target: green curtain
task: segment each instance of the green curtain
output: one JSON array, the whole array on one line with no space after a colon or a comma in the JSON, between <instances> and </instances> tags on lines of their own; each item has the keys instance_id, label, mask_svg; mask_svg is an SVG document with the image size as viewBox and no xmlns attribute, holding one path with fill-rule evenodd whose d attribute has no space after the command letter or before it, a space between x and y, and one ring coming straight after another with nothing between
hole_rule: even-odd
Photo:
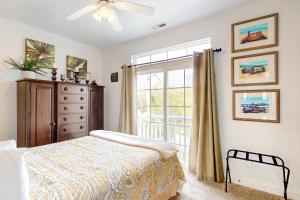
<instances>
[{"instance_id":1,"label":"green curtain","mask_svg":"<svg viewBox=\"0 0 300 200\"><path fill-rule=\"evenodd\" d=\"M214 54L212 49L204 50L204 53L194 53L193 84L193 129L191 137L189 161L189 171L196 175L197 179L203 181L224 182L224 177L220 145L220 140L218 120L218 114L216 98L216 87L214 63Z\"/></svg>"}]
</instances>

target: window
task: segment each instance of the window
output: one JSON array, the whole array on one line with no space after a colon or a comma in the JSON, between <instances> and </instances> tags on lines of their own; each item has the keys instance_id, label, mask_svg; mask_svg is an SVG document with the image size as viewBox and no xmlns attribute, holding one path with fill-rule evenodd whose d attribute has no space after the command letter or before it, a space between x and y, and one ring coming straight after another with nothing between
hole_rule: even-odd
<instances>
[{"instance_id":1,"label":"window","mask_svg":"<svg viewBox=\"0 0 300 200\"><path fill-rule=\"evenodd\" d=\"M139 74L137 76L137 131L139 136L155 139L168 141L175 144L180 150L179 157L182 162L187 163L188 161L189 143L191 131L192 115L192 70L190 65L179 69L163 69L159 71Z\"/></svg>"},{"instance_id":2,"label":"window","mask_svg":"<svg viewBox=\"0 0 300 200\"><path fill-rule=\"evenodd\" d=\"M134 63L152 62L156 62L151 64L141 66L137 68L136 83L137 81L136 93L137 103L136 107L137 113L137 123L136 121L138 135L147 138L169 141L177 146L179 150L179 159L186 165L188 164L190 136L192 129L192 113L193 91L192 93L193 72L192 68L193 62L191 57L167 61L168 62L157 62L157 61L185 56L199 50L199 51L210 47L210 40L209 43L205 43L199 44L199 42L194 45L185 45L177 46L177 49L173 47L169 49L161 50L156 53L151 53L133 57L132 59Z\"/></svg>"},{"instance_id":3,"label":"window","mask_svg":"<svg viewBox=\"0 0 300 200\"><path fill-rule=\"evenodd\" d=\"M201 52L205 49L211 48L211 41L210 37L205 39L199 40L179 45L174 46L159 50L142 54L137 54L139 55L132 56L132 64L143 64L165 60L192 55L194 51Z\"/></svg>"}]
</instances>

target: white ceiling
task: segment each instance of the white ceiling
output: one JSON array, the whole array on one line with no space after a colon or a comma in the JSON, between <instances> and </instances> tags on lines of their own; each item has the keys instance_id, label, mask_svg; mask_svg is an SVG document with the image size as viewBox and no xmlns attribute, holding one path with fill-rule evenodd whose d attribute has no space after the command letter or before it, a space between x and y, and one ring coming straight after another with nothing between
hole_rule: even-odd
<instances>
[{"instance_id":1,"label":"white ceiling","mask_svg":"<svg viewBox=\"0 0 300 200\"><path fill-rule=\"evenodd\" d=\"M109 24L98 22L92 18L91 14L83 17L75 21L70 21L66 20L66 16L90 4L95 2L95 0L0 0L0 17L11 19L20 22L36 27L95 46L101 48L107 46L113 45L138 38L169 28L209 15L237 6L254 1L244 0L127 0L133 2L143 4L155 7L156 11L155 15L150 17L136 14L128 13L121 11L116 11L123 26L122 32L115 32ZM164 22L167 23L167 27L159 30L154 31L151 27Z\"/></svg>"}]
</instances>

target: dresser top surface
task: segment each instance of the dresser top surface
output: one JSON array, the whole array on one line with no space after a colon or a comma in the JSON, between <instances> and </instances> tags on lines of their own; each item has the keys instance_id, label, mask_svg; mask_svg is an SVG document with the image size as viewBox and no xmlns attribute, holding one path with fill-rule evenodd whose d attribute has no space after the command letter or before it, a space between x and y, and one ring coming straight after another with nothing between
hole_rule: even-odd
<instances>
[{"instance_id":1,"label":"dresser top surface","mask_svg":"<svg viewBox=\"0 0 300 200\"><path fill-rule=\"evenodd\" d=\"M39 83L58 84L63 84L78 85L84 86L97 87L102 87L104 88L105 86L86 84L81 83L77 83L65 81L64 82L60 81L43 80L40 79L20 79L15 82L32 82Z\"/></svg>"}]
</instances>

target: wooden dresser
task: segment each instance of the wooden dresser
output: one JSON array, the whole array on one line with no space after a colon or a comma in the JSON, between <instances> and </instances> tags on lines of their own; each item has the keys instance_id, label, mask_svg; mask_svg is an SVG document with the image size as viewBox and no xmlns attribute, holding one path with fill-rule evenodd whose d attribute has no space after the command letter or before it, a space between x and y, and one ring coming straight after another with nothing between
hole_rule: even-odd
<instances>
[{"instance_id":1,"label":"wooden dresser","mask_svg":"<svg viewBox=\"0 0 300 200\"><path fill-rule=\"evenodd\" d=\"M89 131L103 129L103 94L104 86L93 86L89 85L64 82L54 82L50 81L25 79L17 81L17 103L18 147L34 147L76 138L88 135Z\"/></svg>"}]
</instances>

